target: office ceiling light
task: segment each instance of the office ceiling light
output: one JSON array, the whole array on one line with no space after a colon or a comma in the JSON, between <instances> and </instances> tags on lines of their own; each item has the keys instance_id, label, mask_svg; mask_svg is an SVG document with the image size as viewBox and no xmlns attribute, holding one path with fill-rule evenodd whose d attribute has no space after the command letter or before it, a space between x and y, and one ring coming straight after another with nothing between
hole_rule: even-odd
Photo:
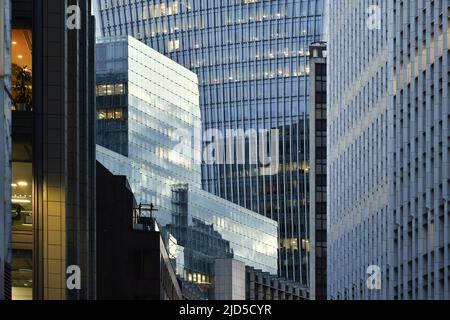
<instances>
[{"instance_id":1,"label":"office ceiling light","mask_svg":"<svg viewBox=\"0 0 450 320\"><path fill-rule=\"evenodd\" d=\"M22 198L13 198L12 201L12 203L16 204L20 204L31 203L31 200Z\"/></svg>"},{"instance_id":2,"label":"office ceiling light","mask_svg":"<svg viewBox=\"0 0 450 320\"><path fill-rule=\"evenodd\" d=\"M21 187L25 187L29 185L28 184L26 181L20 181L16 184Z\"/></svg>"}]
</instances>

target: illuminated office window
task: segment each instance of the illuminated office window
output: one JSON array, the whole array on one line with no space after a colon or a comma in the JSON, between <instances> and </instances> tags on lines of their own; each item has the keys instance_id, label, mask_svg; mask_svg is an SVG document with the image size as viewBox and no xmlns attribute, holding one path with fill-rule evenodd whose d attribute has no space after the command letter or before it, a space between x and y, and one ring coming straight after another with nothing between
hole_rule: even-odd
<instances>
[{"instance_id":1,"label":"illuminated office window","mask_svg":"<svg viewBox=\"0 0 450 320\"><path fill-rule=\"evenodd\" d=\"M33 183L32 148L31 137L27 136L15 136L13 144L12 174L11 193L12 236L13 259L12 257L12 296L13 300L32 300L33 276L33 188L32 190Z\"/></svg>"},{"instance_id":2,"label":"illuminated office window","mask_svg":"<svg viewBox=\"0 0 450 320\"><path fill-rule=\"evenodd\" d=\"M123 115L122 109L115 109L114 114L114 119L118 120L122 119Z\"/></svg>"},{"instance_id":3,"label":"illuminated office window","mask_svg":"<svg viewBox=\"0 0 450 320\"><path fill-rule=\"evenodd\" d=\"M115 115L114 110L115 109L111 109L107 110L107 118L108 120L113 119L114 119L114 113Z\"/></svg>"},{"instance_id":4,"label":"illuminated office window","mask_svg":"<svg viewBox=\"0 0 450 320\"><path fill-rule=\"evenodd\" d=\"M107 95L109 96L114 95L114 85L110 84L112 85L107 85L106 94Z\"/></svg>"},{"instance_id":5,"label":"illuminated office window","mask_svg":"<svg viewBox=\"0 0 450 320\"><path fill-rule=\"evenodd\" d=\"M124 86L124 84L116 84L115 87L115 95L121 95L125 93Z\"/></svg>"},{"instance_id":6,"label":"illuminated office window","mask_svg":"<svg viewBox=\"0 0 450 320\"><path fill-rule=\"evenodd\" d=\"M106 110L99 110L98 113L98 119L101 120L107 119L106 118Z\"/></svg>"},{"instance_id":7,"label":"illuminated office window","mask_svg":"<svg viewBox=\"0 0 450 320\"><path fill-rule=\"evenodd\" d=\"M32 292L33 284L33 254L31 249L13 249L12 274L13 279L12 286L12 300L32 300L33 296Z\"/></svg>"},{"instance_id":8,"label":"illuminated office window","mask_svg":"<svg viewBox=\"0 0 450 320\"><path fill-rule=\"evenodd\" d=\"M180 49L180 44L179 40L170 40L168 44L168 45L169 52L175 51L179 49Z\"/></svg>"},{"instance_id":9,"label":"illuminated office window","mask_svg":"<svg viewBox=\"0 0 450 320\"><path fill-rule=\"evenodd\" d=\"M178 1L174 1L172 4L171 8L172 12L172 14L178 14L179 10L179 5Z\"/></svg>"},{"instance_id":10,"label":"illuminated office window","mask_svg":"<svg viewBox=\"0 0 450 320\"><path fill-rule=\"evenodd\" d=\"M107 93L107 86L105 85L101 85L97 86L97 95L100 96L105 96Z\"/></svg>"}]
</instances>

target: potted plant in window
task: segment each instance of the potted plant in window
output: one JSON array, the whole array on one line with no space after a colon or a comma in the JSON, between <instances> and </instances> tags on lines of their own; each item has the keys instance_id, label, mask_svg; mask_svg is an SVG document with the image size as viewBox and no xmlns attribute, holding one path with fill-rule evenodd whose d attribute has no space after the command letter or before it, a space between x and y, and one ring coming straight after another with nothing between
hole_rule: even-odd
<instances>
[{"instance_id":1,"label":"potted plant in window","mask_svg":"<svg viewBox=\"0 0 450 320\"><path fill-rule=\"evenodd\" d=\"M12 109L16 111L32 111L32 71L26 66L22 67L16 64L12 64Z\"/></svg>"}]
</instances>

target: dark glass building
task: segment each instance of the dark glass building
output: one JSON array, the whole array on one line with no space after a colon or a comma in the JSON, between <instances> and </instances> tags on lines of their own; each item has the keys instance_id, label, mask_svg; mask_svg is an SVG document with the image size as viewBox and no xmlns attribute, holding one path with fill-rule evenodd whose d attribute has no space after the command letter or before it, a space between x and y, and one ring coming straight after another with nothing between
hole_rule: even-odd
<instances>
[{"instance_id":1,"label":"dark glass building","mask_svg":"<svg viewBox=\"0 0 450 320\"><path fill-rule=\"evenodd\" d=\"M327 94L327 47L325 42L319 42L311 45L310 50L311 54L310 61L310 77L311 81L310 88L310 168L310 187L311 191L310 200L310 227L311 231L310 240L310 289L311 299L318 300L327 300L327 294L327 194Z\"/></svg>"},{"instance_id":2,"label":"dark glass building","mask_svg":"<svg viewBox=\"0 0 450 320\"><path fill-rule=\"evenodd\" d=\"M91 13L91 1L29 0L12 0L11 56L11 89L8 102L12 111L12 179L11 183L12 243L12 299L95 299L95 64L95 22ZM66 285L68 266L79 266L81 290L69 290ZM79 25L73 26L70 19L75 13L79 19ZM66 13L70 5L78 5L72 15Z\"/></svg>"},{"instance_id":3,"label":"dark glass building","mask_svg":"<svg viewBox=\"0 0 450 320\"><path fill-rule=\"evenodd\" d=\"M193 209L192 202L201 203L205 200L200 197L196 199L191 199L188 185L176 185L172 187L172 223L164 227L171 237L176 240L176 246L171 253L176 259L182 253L182 261L174 261L183 268L190 271L181 273L180 278L186 280L190 283L196 283L198 287L203 294L203 299L213 299L213 295L217 288L217 284L215 270L215 263L216 259L234 259L234 244L230 245L230 241L224 239L221 233L217 231L213 222L209 224L200 218L196 217ZM208 213L208 206L203 204L203 210ZM210 290L212 284L215 290Z\"/></svg>"},{"instance_id":4,"label":"dark glass building","mask_svg":"<svg viewBox=\"0 0 450 320\"><path fill-rule=\"evenodd\" d=\"M309 44L321 39L323 0L302 0L259 1L247 0L205 1L196 0L168 1L125 1L95 0L98 20L98 33L104 36L131 35L195 72L199 78L203 130L216 129L223 133L228 129L279 129L282 142L280 149L278 174L268 176L259 174L259 165L242 164L204 165L202 169L202 183L204 189L242 206L278 221L280 225L279 262L279 274L304 284L308 283L308 249L309 245L308 214L308 178L309 160L307 126Z\"/></svg>"}]
</instances>

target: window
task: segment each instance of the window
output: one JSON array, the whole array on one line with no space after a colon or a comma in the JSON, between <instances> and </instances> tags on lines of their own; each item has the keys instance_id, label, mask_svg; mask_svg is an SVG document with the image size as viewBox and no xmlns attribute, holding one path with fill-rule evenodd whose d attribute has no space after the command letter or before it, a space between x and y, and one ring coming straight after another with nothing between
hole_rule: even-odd
<instances>
[{"instance_id":1,"label":"window","mask_svg":"<svg viewBox=\"0 0 450 320\"><path fill-rule=\"evenodd\" d=\"M100 96L105 96L107 93L107 86L105 85L101 85L97 86L97 95Z\"/></svg>"},{"instance_id":2,"label":"window","mask_svg":"<svg viewBox=\"0 0 450 320\"><path fill-rule=\"evenodd\" d=\"M107 119L114 119L114 113L115 115L114 110L115 109L108 109L107 112Z\"/></svg>"},{"instance_id":3,"label":"window","mask_svg":"<svg viewBox=\"0 0 450 320\"><path fill-rule=\"evenodd\" d=\"M31 227L33 223L32 210L32 162L13 161L12 166L13 177L12 184L12 218L14 227L22 228Z\"/></svg>"},{"instance_id":4,"label":"window","mask_svg":"<svg viewBox=\"0 0 450 320\"><path fill-rule=\"evenodd\" d=\"M106 94L109 96L114 95L114 85L107 85L107 89L106 92L107 90Z\"/></svg>"},{"instance_id":5,"label":"window","mask_svg":"<svg viewBox=\"0 0 450 320\"><path fill-rule=\"evenodd\" d=\"M126 94L125 84L121 83L123 84L107 84L97 85L96 90L97 97L98 96L104 96L121 95Z\"/></svg>"},{"instance_id":6,"label":"window","mask_svg":"<svg viewBox=\"0 0 450 320\"><path fill-rule=\"evenodd\" d=\"M122 108L112 108L108 109L99 109L97 112L97 116L98 120L119 120L123 119L124 115L124 112Z\"/></svg>"},{"instance_id":7,"label":"window","mask_svg":"<svg viewBox=\"0 0 450 320\"><path fill-rule=\"evenodd\" d=\"M23 29L13 29L11 42L12 46L12 85L11 92L12 100L11 107L13 111L32 111L32 46L31 42L32 36L31 30Z\"/></svg>"},{"instance_id":8,"label":"window","mask_svg":"<svg viewBox=\"0 0 450 320\"><path fill-rule=\"evenodd\" d=\"M172 4L172 14L178 14L179 10L178 1L174 1Z\"/></svg>"},{"instance_id":9,"label":"window","mask_svg":"<svg viewBox=\"0 0 450 320\"><path fill-rule=\"evenodd\" d=\"M169 52L175 51L179 49L180 47L180 41L178 40L170 40L168 44L168 48Z\"/></svg>"},{"instance_id":10,"label":"window","mask_svg":"<svg viewBox=\"0 0 450 320\"><path fill-rule=\"evenodd\" d=\"M106 119L106 110L99 110L98 113L98 118L99 120L103 120Z\"/></svg>"},{"instance_id":11,"label":"window","mask_svg":"<svg viewBox=\"0 0 450 320\"><path fill-rule=\"evenodd\" d=\"M124 88L124 84L116 84L115 87L115 95L121 95L125 93Z\"/></svg>"}]
</instances>

